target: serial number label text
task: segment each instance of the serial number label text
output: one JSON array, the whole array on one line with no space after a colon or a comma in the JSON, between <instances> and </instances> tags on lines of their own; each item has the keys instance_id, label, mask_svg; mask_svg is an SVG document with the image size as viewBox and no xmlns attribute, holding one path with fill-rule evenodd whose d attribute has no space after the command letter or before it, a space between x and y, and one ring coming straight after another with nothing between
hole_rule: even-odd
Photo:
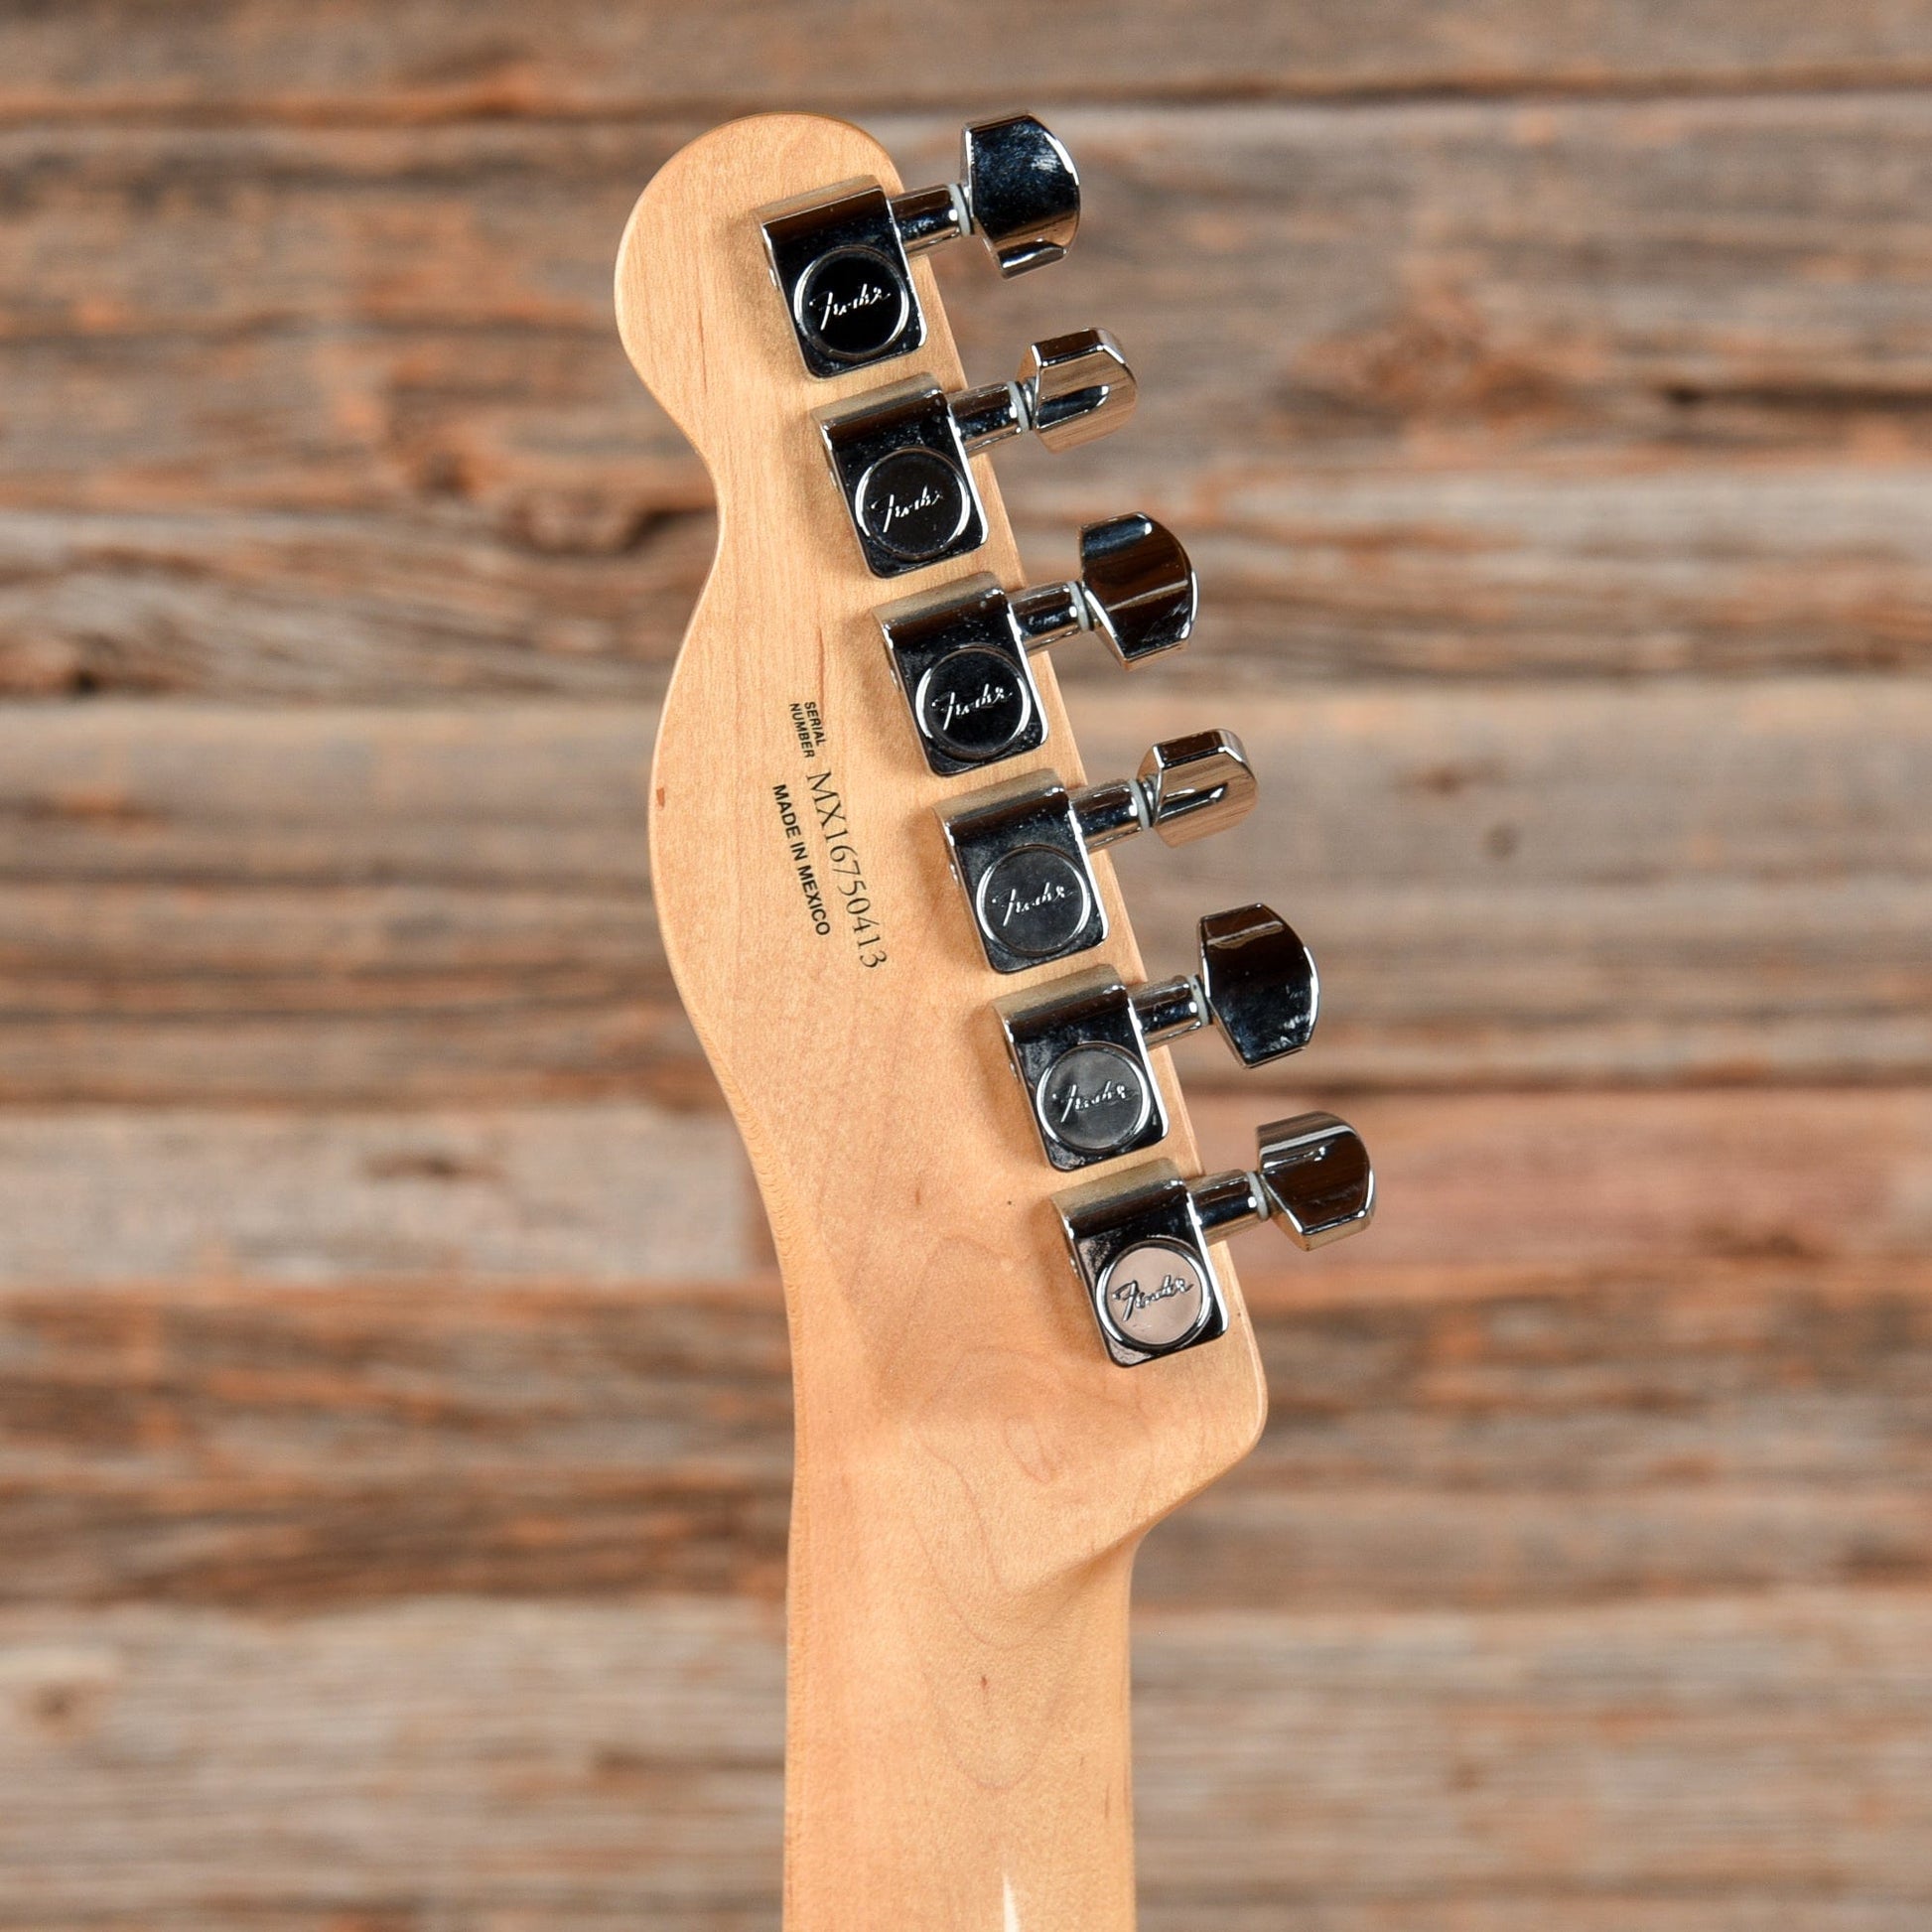
<instances>
[{"instance_id":1,"label":"serial number label text","mask_svg":"<svg viewBox=\"0 0 1932 1932\"><path fill-rule=\"evenodd\" d=\"M887 942L836 773L827 764L827 729L818 702L808 699L788 705L788 725L804 768L801 781L779 779L770 786L784 847L815 933L825 939L842 927L864 967L871 970L888 964Z\"/></svg>"},{"instance_id":2,"label":"serial number label text","mask_svg":"<svg viewBox=\"0 0 1932 1932\"><path fill-rule=\"evenodd\" d=\"M871 969L887 963L886 939L874 909L862 863L848 823L844 801L837 787L834 772L814 771L807 778L811 803L825 841L827 862L835 894L842 904L846 924L864 966Z\"/></svg>"}]
</instances>

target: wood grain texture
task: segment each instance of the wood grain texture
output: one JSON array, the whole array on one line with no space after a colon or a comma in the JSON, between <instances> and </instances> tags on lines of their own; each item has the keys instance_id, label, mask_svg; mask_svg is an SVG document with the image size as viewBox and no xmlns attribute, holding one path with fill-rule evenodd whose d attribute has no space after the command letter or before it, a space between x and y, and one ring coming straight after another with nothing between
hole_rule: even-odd
<instances>
[{"instance_id":1,"label":"wood grain texture","mask_svg":"<svg viewBox=\"0 0 1932 1932\"><path fill-rule=\"evenodd\" d=\"M1456 1932L1467 1926L1670 1932L1799 1922L1837 1932L1908 1932L1932 1905L1927 1606L1922 1596L1878 1591L1562 1612L1148 1616L1139 1629L1135 1676L1149 1739L1143 1785L1150 1927ZM0 1924L286 1932L462 1921L501 1932L534 1924L768 1927L775 1923L780 1673L776 1617L746 1605L668 1602L638 1608L440 1603L270 1622L194 1610L7 1611L0 1623L0 1774L18 1797L0 1816L0 1854L12 1874Z\"/></svg>"},{"instance_id":2,"label":"wood grain texture","mask_svg":"<svg viewBox=\"0 0 1932 1932\"><path fill-rule=\"evenodd\" d=\"M1251 823L1184 851L1120 849L1128 902L1158 971L1183 969L1199 911L1261 897L1282 907L1313 945L1329 990L1317 1045L1266 1086L1779 1079L1899 1081L1932 1071L1932 999L1924 937L1932 916L1924 774L1932 767L1932 706L1922 685L1848 679L1460 690L1412 686L1326 694L1176 693L1148 680L1076 692L1075 727L1096 773L1131 771L1148 742L1180 727L1238 722L1265 780ZM688 1100L711 1092L669 983L648 896L641 782L653 715L619 707L259 711L128 705L0 710L0 1094L11 1100L476 1102L625 1094ZM1190 1084L1230 1082L1233 1062L1210 1040L1183 1053Z\"/></svg>"},{"instance_id":3,"label":"wood grain texture","mask_svg":"<svg viewBox=\"0 0 1932 1932\"><path fill-rule=\"evenodd\" d=\"M629 1601L672 1592L776 1598L783 1585L792 1415L782 1309L776 1288L507 1286L347 1282L323 1285L11 1290L0 1297L0 1602L171 1602L272 1612L441 1595ZM1755 1597L1794 1588L1932 1588L1932 1525L1924 1508L1932 1358L1932 1270L1921 1257L1742 1260L1629 1250L1588 1260L1308 1269L1259 1238L1243 1242L1273 1413L1256 1454L1148 1540L1137 1570L1137 1599L1174 1609L1416 1610ZM1440 1247L1467 1251L1454 1226L1435 1231Z\"/></svg>"},{"instance_id":4,"label":"wood grain texture","mask_svg":"<svg viewBox=\"0 0 1932 1932\"><path fill-rule=\"evenodd\" d=\"M1928 339L1921 211L1932 171L1932 104L1905 91L1868 97L1342 109L1091 109L1062 116L1088 182L1092 216L1065 270L1001 286L980 261L938 260L973 373L1006 373L1022 341L1093 316L1117 324L1144 379L1136 430L1054 465L1015 452L999 465L1032 569L1061 568L1078 522L1138 503L1185 530L1212 587L1194 662L1241 660L1252 678L1925 669L1932 622L1923 529ZM703 471L631 377L608 331L608 254L638 184L698 122L483 125L386 130L37 127L0 136L13 193L0 237L0 687L420 699L428 689L656 694L709 550ZM937 175L950 163L950 116L893 122L893 148Z\"/></svg>"},{"instance_id":5,"label":"wood grain texture","mask_svg":"<svg viewBox=\"0 0 1932 1932\"><path fill-rule=\"evenodd\" d=\"M716 541L709 482L611 339L609 254L640 184L682 140L741 105L832 105L881 133L908 180L945 174L963 113L1035 106L1074 144L1089 217L1066 267L1004 286L967 249L935 266L971 373L1002 375L1029 335L1093 321L1118 329L1145 384L1129 433L1056 463L1003 454L1000 479L1031 576L1061 571L1081 520L1141 505L1181 531L1205 583L1196 646L1144 688L1075 649L1055 654L1093 767L1177 725L1234 721L1259 749L1265 817L1236 844L1122 860L1150 966L1177 970L1203 905L1273 897L1314 944L1328 1005L1314 1052L1259 1085L1210 1042L1179 1056L1209 1161L1239 1159L1264 1113L1345 1103L1385 1177L1374 1242L1307 1259L1250 1236L1240 1256L1275 1407L1258 1454L1148 1540L1139 1568L1142 1925L1185 1932L1922 1932L1932 1912L1926 1855L1928 1059L1926 197L1932 178L1932 31L1921 5L1688 4L1105 7L721 5L67 0L0 12L0 1926L14 1932L771 1932L777 1921L787 1347L763 1222L669 984L649 903L640 776L673 650Z\"/></svg>"},{"instance_id":6,"label":"wood grain texture","mask_svg":"<svg viewBox=\"0 0 1932 1932\"><path fill-rule=\"evenodd\" d=\"M918 99L996 112L1021 93L1037 100L1499 89L1907 83L1932 70L1932 36L1915 12L1860 0L1823 14L1789 0L1544 10L1528 0L1460 0L1438 8L1395 0L1364 10L1283 10L1221 0L1176 13L1150 0L1107 5L1085 0L1055 8L1053 31L1003 8L947 0L916 15L810 0L804 5L739 0L695 14L671 0L653 0L619 13L578 0L547 6L540 25L508 1L410 0L381 14L342 5L323 19L284 0L200 0L160 18L134 0L92 0L57 11L20 8L0 32L7 80L0 107L16 115L161 113L367 119L445 114L620 114L702 101L714 119L756 107L881 108Z\"/></svg>"},{"instance_id":7,"label":"wood grain texture","mask_svg":"<svg viewBox=\"0 0 1932 1932\"><path fill-rule=\"evenodd\" d=\"M308 1113L231 1110L0 1112L0 1283L75 1290L137 1283L185 1288L217 1281L296 1286L374 1278L397 1286L427 1282L624 1284L737 1279L764 1267L769 1251L737 1137L725 1119L630 1105L566 1105L519 1111L463 1110Z\"/></svg>"},{"instance_id":8,"label":"wood grain texture","mask_svg":"<svg viewBox=\"0 0 1932 1932\"><path fill-rule=\"evenodd\" d=\"M16 700L89 695L185 696L258 703L544 698L655 700L716 543L711 510L645 512L602 528L600 505L537 501L508 526L431 505L337 512L184 510L179 513L0 512L0 689Z\"/></svg>"},{"instance_id":9,"label":"wood grain texture","mask_svg":"<svg viewBox=\"0 0 1932 1932\"><path fill-rule=\"evenodd\" d=\"M665 1286L769 1284L766 1236L733 1129L722 1117L617 1102L500 1109L279 1112L253 1109L10 1109L0 1112L0 1291L188 1293L210 1284L263 1289L384 1284L400 1299L452 1280L524 1289L593 1288L650 1299ZM1610 1268L1909 1263L1932 1250L1932 1100L1924 1089L1738 1088L1720 1090L1349 1094L1348 1106L1374 1140L1384 1180L1375 1241L1302 1257L1259 1235L1243 1247L1269 1294L1345 1301L1365 1282L1384 1295L1412 1276L1418 1296ZM1250 1154L1255 1098L1240 1087L1194 1095L1193 1110L1208 1167L1234 1166ZM1301 1091L1309 1105L1335 1097L1312 1081Z\"/></svg>"}]
</instances>

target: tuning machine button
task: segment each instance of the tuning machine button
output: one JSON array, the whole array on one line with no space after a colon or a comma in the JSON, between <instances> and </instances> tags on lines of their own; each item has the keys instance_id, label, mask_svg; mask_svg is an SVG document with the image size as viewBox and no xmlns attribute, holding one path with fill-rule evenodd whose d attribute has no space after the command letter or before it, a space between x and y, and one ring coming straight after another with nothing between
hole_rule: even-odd
<instances>
[{"instance_id":1,"label":"tuning machine button","mask_svg":"<svg viewBox=\"0 0 1932 1932\"><path fill-rule=\"evenodd\" d=\"M1005 279L1062 260L1075 236L1081 211L1078 173L1064 145L1033 115L1015 114L968 124L962 131L959 181L899 195L890 203L896 226L905 250L915 253L976 232L981 238Z\"/></svg>"},{"instance_id":2,"label":"tuning machine button","mask_svg":"<svg viewBox=\"0 0 1932 1932\"><path fill-rule=\"evenodd\" d=\"M1266 905L1252 904L1199 920L1200 973L1131 989L1107 966L996 1003L1012 1062L1026 1093L1045 1157L1054 1168L1071 1172L1153 1146L1166 1137L1168 1124L1150 1049L1204 1026L1216 1026L1242 1063L1253 1067L1302 1049L1313 1034L1318 985L1312 957L1291 927Z\"/></svg>"},{"instance_id":3,"label":"tuning machine button","mask_svg":"<svg viewBox=\"0 0 1932 1932\"><path fill-rule=\"evenodd\" d=\"M1016 379L947 394L930 376L913 377L814 413L870 571L889 578L971 552L986 540L986 522L968 458L1002 440L1032 431L1050 449L1070 448L1112 430L1132 412L1136 396L1134 377L1115 340L1105 330L1086 330L1031 345Z\"/></svg>"},{"instance_id":4,"label":"tuning machine button","mask_svg":"<svg viewBox=\"0 0 1932 1932\"><path fill-rule=\"evenodd\" d=\"M1127 669L1185 642L1193 623L1198 600L1194 575L1182 545L1160 523L1136 512L1087 526L1080 532L1080 578L1007 593L985 572L883 607L877 612L897 685L906 699L923 753L932 769L946 776L1038 749L1048 734L1029 660L1030 653L1084 630L1101 636Z\"/></svg>"},{"instance_id":5,"label":"tuning machine button","mask_svg":"<svg viewBox=\"0 0 1932 1932\"><path fill-rule=\"evenodd\" d=\"M769 261L809 373L826 378L907 353L923 345L926 329L908 267L908 256L976 231L985 242L1001 274L1009 277L1062 258L1073 239L1081 210L1077 173L1064 147L1035 116L1020 114L969 124L962 132L960 180L889 198L877 181L852 181L762 210L761 228Z\"/></svg>"},{"instance_id":6,"label":"tuning machine button","mask_svg":"<svg viewBox=\"0 0 1932 1932\"><path fill-rule=\"evenodd\" d=\"M1053 1200L1110 1357L1128 1367L1213 1339L1227 1331L1227 1309L1208 1251L1212 1241L1273 1218L1299 1247L1312 1249L1361 1230L1372 1220L1375 1197L1373 1171L1361 1139L1350 1126L1326 1113L1309 1113L1260 1128L1257 1168L1183 1179L1172 1163L1156 1161L1126 1176L1067 1191Z\"/></svg>"},{"instance_id":7,"label":"tuning machine button","mask_svg":"<svg viewBox=\"0 0 1932 1932\"><path fill-rule=\"evenodd\" d=\"M1147 828L1171 845L1187 843L1237 822L1253 805L1257 788L1244 750L1232 732L1211 730L1162 742L1149 750L1135 778L1070 791L1056 779L1029 776L980 790L939 814L953 869L965 893L988 961L998 973L1015 973L1089 949L1104 940L1107 924L1089 860L1090 853Z\"/></svg>"}]
</instances>

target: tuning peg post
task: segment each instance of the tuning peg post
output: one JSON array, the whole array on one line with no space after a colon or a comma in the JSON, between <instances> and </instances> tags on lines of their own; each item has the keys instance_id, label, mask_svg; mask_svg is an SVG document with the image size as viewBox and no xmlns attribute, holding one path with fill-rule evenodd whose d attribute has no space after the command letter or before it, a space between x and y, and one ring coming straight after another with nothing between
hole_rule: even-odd
<instances>
[{"instance_id":1,"label":"tuning peg post","mask_svg":"<svg viewBox=\"0 0 1932 1932\"><path fill-rule=\"evenodd\" d=\"M947 776L1036 750L1048 735L1028 655L1066 637L1088 631L1104 639L1124 667L1133 668L1185 642L1193 624L1197 599L1194 575L1183 548L1166 528L1145 515L1130 514L1087 526L1080 532L1080 577L1009 593L984 572L883 607L876 613L897 682L907 703L922 750L932 770Z\"/></svg>"},{"instance_id":2,"label":"tuning peg post","mask_svg":"<svg viewBox=\"0 0 1932 1932\"><path fill-rule=\"evenodd\" d=\"M996 972L1013 973L1092 948L1107 935L1105 918L1088 854L1146 829L1174 846L1225 828L1251 810L1257 789L1244 750L1233 733L1214 729L1164 742L1150 750L1136 778L1070 791L1056 779L1031 776L979 790L939 815L954 872L966 895L986 956Z\"/></svg>"},{"instance_id":3,"label":"tuning peg post","mask_svg":"<svg viewBox=\"0 0 1932 1932\"><path fill-rule=\"evenodd\" d=\"M1004 440L1032 431L1051 451L1076 447L1118 428L1132 413L1137 400L1137 383L1116 339L1105 329L1089 329L1035 342L1025 351L1017 378L955 393L947 402L966 452L974 455Z\"/></svg>"}]
</instances>

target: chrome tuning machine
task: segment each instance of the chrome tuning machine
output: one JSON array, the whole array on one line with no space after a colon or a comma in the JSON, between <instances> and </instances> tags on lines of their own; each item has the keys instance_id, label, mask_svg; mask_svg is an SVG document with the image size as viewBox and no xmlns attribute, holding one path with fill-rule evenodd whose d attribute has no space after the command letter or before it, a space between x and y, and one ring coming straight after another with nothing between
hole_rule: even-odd
<instances>
[{"instance_id":1,"label":"chrome tuning machine","mask_svg":"<svg viewBox=\"0 0 1932 1932\"><path fill-rule=\"evenodd\" d=\"M826 378L908 353L924 345L926 331L907 257L974 232L985 242L1002 276L1009 277L1061 259L1075 236L1081 207L1077 173L1065 148L1035 116L1020 114L972 123L962 131L960 180L889 198L877 181L856 180L763 210L761 224L767 255L808 372Z\"/></svg>"},{"instance_id":2,"label":"chrome tuning machine","mask_svg":"<svg viewBox=\"0 0 1932 1932\"><path fill-rule=\"evenodd\" d=\"M1007 593L985 572L884 607L877 612L896 678L908 706L923 753L932 770L947 776L1033 751L1048 734L1030 664L1030 653L1084 630L1102 637L1126 669L1185 643L1198 609L1196 580L1184 548L1162 524L1136 512L1086 526L1079 535L1079 579Z\"/></svg>"},{"instance_id":3,"label":"chrome tuning machine","mask_svg":"<svg viewBox=\"0 0 1932 1932\"><path fill-rule=\"evenodd\" d=\"M1153 1162L1122 1179L1095 1182L1054 1197L1068 1244L1097 1318L1104 1344L1115 1363L1129 1367L1217 1338L1227 1330L1227 1307L1209 1255L1210 1243L1272 1218L1298 1246L1310 1250L1363 1229L1373 1217L1375 1180L1365 1148L1352 1127L1326 1113L1309 1113L1259 1129L1257 1168L1184 1179L1169 1161Z\"/></svg>"},{"instance_id":4,"label":"chrome tuning machine","mask_svg":"<svg viewBox=\"0 0 1932 1932\"><path fill-rule=\"evenodd\" d=\"M1015 973L1089 949L1107 936L1105 916L1089 861L1090 853L1144 830L1153 830L1170 846L1182 845L1237 823L1253 806L1257 787L1244 749L1233 732L1210 730L1161 742L1145 755L1136 777L1070 791L1055 778L1033 775L982 789L939 814L953 870L966 896L984 951L995 972Z\"/></svg>"},{"instance_id":5,"label":"chrome tuning machine","mask_svg":"<svg viewBox=\"0 0 1932 1932\"><path fill-rule=\"evenodd\" d=\"M1117 343L1106 330L1084 330L1030 345L1015 380L949 393L929 376L914 377L814 412L868 567L876 577L893 577L971 552L987 539L984 514L968 458L1008 438L1031 432L1051 450L1071 448L1113 430L1132 413L1137 394L1134 378Z\"/></svg>"},{"instance_id":6,"label":"chrome tuning machine","mask_svg":"<svg viewBox=\"0 0 1932 1932\"><path fill-rule=\"evenodd\" d=\"M1026 1094L1046 1159L1057 1170L1074 1171L1153 1146L1167 1135L1168 1122L1150 1050L1202 1027L1216 1026L1242 1064L1256 1067L1306 1047L1314 1031L1319 987L1312 957L1291 927L1268 906L1257 903L1209 915L1198 921L1199 973L1130 989L1109 966L996 1003L1010 1055Z\"/></svg>"}]
</instances>

